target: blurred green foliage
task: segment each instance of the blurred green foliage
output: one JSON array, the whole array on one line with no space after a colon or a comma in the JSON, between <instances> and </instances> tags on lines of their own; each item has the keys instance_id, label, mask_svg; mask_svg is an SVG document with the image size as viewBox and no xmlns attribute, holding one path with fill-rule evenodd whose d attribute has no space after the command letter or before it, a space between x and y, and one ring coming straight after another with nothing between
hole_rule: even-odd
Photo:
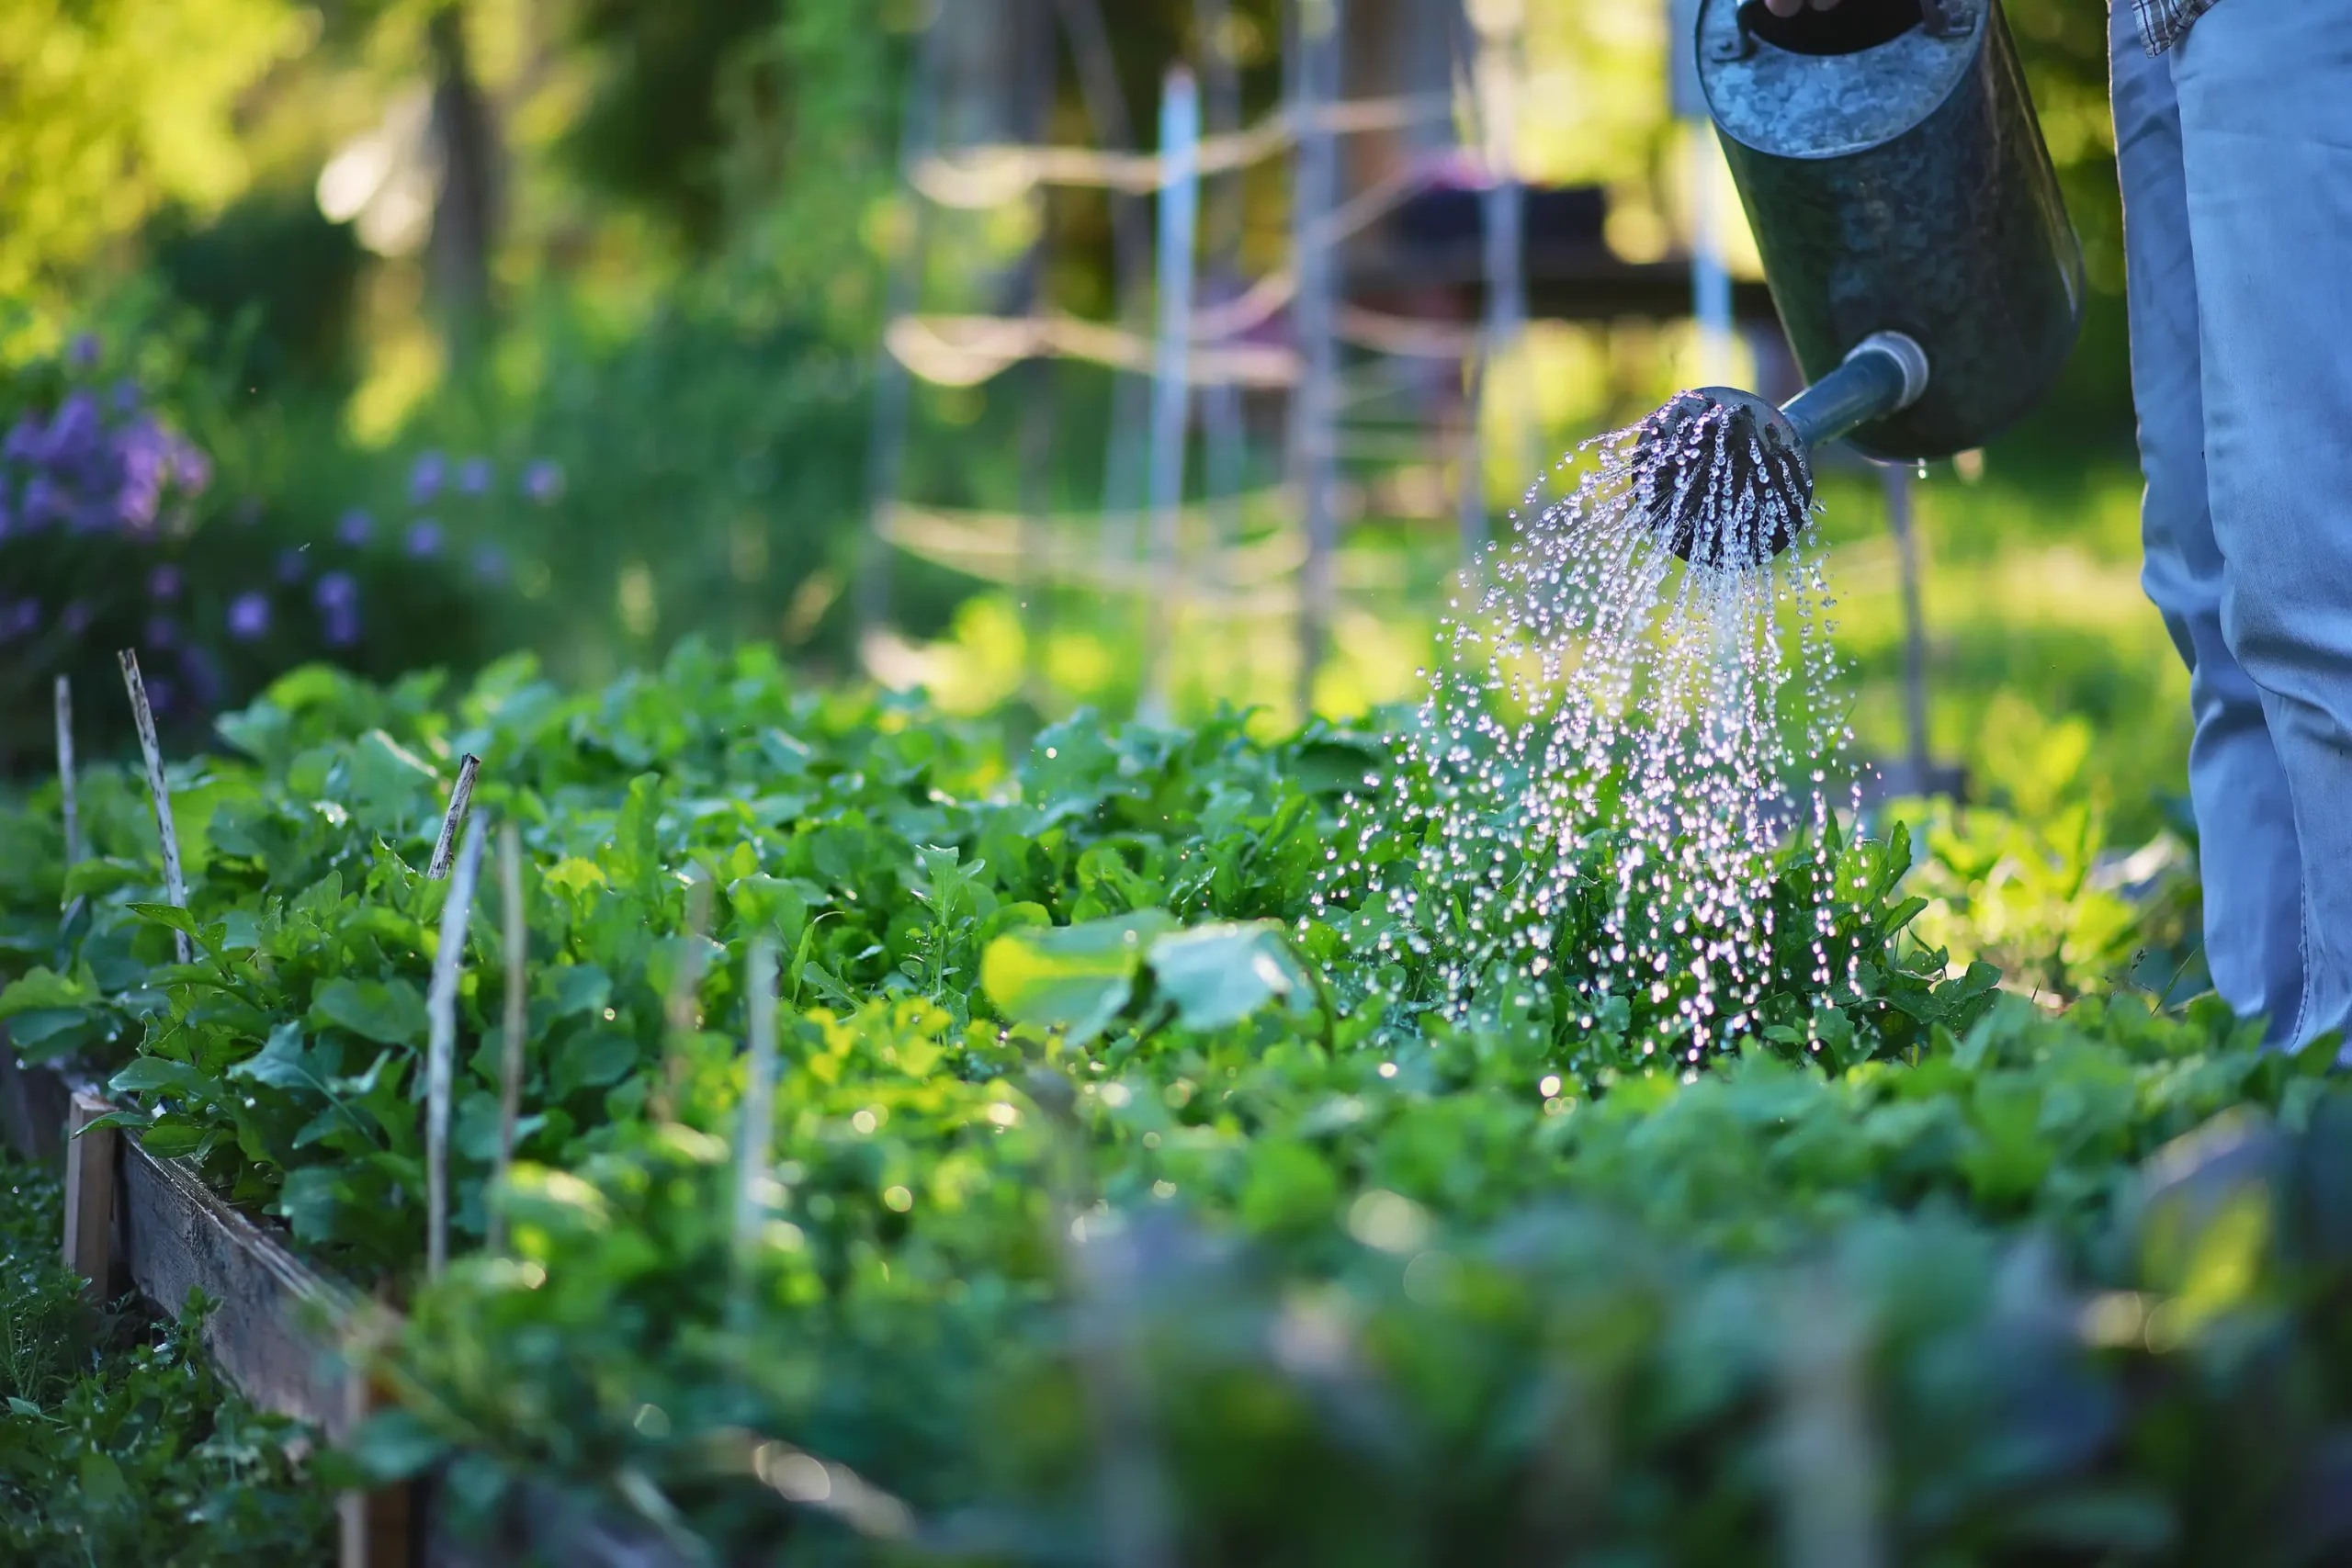
<instances>
[{"instance_id":1,"label":"blurred green foliage","mask_svg":"<svg viewBox=\"0 0 2352 1568\"><path fill-rule=\"evenodd\" d=\"M177 207L159 215L147 231L154 275L168 297L187 306L205 331L191 351L235 375L238 405L250 400L338 400L349 393L357 372L358 307L367 258L346 225L327 221L308 191L272 186L250 192L208 222Z\"/></svg>"},{"instance_id":2,"label":"blurred green foliage","mask_svg":"<svg viewBox=\"0 0 2352 1568\"><path fill-rule=\"evenodd\" d=\"M460 14L502 139L497 329L459 355L432 338L429 278L416 255L374 254L317 213L311 186L322 165L431 79L423 5L380 0L302 14L259 0L205 0L156 21L138 0L11 10L0 59L34 60L45 91L0 107L0 136L81 153L26 155L14 199L74 225L15 224L19 272L89 282L87 302L140 273L203 324L168 351L218 374L214 417L189 425L289 546L324 547L347 510L366 509L391 558L411 525L435 523L461 575L487 550L512 575L487 637L412 638L369 657L465 663L469 648L534 646L560 675L597 680L690 632L768 637L819 668L853 669L851 597L886 271L913 230L896 158L925 4L856 0L466 0ZM2104 17L2056 0L2007 5L2090 268L2086 334L2058 395L1992 454L1983 487L1933 486L1925 501L1937 746L1976 765L1983 799L2027 817L2080 798L2094 801L2120 845L2153 836L2183 754L2178 669L2132 586L2120 218L2107 111ZM888 672L927 681L966 709L1023 695L1052 711L1135 699L1134 616L1125 596L1013 581L954 617L973 579L894 552L894 617L913 637L952 632L944 655ZM1663 103L1664 10L1648 0L1599 0L1527 21L1547 85L1523 128L1549 177L1602 180L1615 203L1671 210L1679 162ZM1452 549L1445 522L1380 518L1351 527L1340 649L1320 695L1337 712L1408 697ZM1233 62L1245 119L1273 107L1284 22L1275 0L1238 0L1214 39L1191 5L1145 0L1100 7L1129 132L1148 141L1166 62L1219 50ZM1011 513L1022 499L1020 378L916 395L903 491L926 502ZM1899 741L1900 632L1874 498L1832 485L1829 512L1865 746L1883 754ZM1203 712L1218 697L1287 703L1288 628L1180 616L1179 705ZM1106 381L1093 367L1061 367L1050 379L1055 458L1041 491L1054 510L1080 514L1102 499ZM1114 308L1108 203L1099 193L1067 191L1045 205L1056 304L1101 318ZM1590 335L1574 418L1592 418L1668 340L1621 326ZM933 266L933 297L997 310L1013 241L990 230ZM1075 49L1060 38L1046 134L1066 143L1099 141ZM410 472L426 453L495 465L491 495L412 503ZM1248 182L1251 271L1280 264L1284 171L1276 159ZM133 39L168 44L187 66L158 95L112 94ZM558 503L526 503L516 481L543 460L564 476ZM64 334L52 303L13 337L57 346Z\"/></svg>"},{"instance_id":3,"label":"blurred green foliage","mask_svg":"<svg viewBox=\"0 0 2352 1568\"><path fill-rule=\"evenodd\" d=\"M9 172L0 183L0 300L58 300L84 291L78 269L112 259L151 215L169 204L209 214L239 192L248 170L234 116L241 95L306 40L303 15L283 0L11 0L0 18L0 168Z\"/></svg>"},{"instance_id":4,"label":"blurred green foliage","mask_svg":"<svg viewBox=\"0 0 2352 1568\"><path fill-rule=\"evenodd\" d=\"M563 154L597 186L661 215L698 250L707 250L720 240L729 207L725 180L727 155L746 130L744 115L774 115L785 95L808 90L806 82L786 82L757 69L756 43L775 28L787 7L779 0L703 0L694 5L647 5L639 0L583 0L570 9L570 33L589 61L597 85L560 143Z\"/></svg>"},{"instance_id":5,"label":"blurred green foliage","mask_svg":"<svg viewBox=\"0 0 2352 1568\"><path fill-rule=\"evenodd\" d=\"M2114 162L2113 126L2109 106L2108 7L2055 0L2007 0L2006 6L2071 219L2083 245L2088 288L2081 339L2056 389L2003 447L2042 453L2064 474L2086 440L2107 454L2128 455L2134 426L2130 394L2121 202Z\"/></svg>"}]
</instances>

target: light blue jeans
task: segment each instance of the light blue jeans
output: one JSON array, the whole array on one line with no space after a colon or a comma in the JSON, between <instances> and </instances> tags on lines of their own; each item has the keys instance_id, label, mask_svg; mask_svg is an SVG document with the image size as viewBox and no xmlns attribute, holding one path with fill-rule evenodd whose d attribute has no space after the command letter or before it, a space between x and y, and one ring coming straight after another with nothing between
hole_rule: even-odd
<instances>
[{"instance_id":1,"label":"light blue jeans","mask_svg":"<svg viewBox=\"0 0 2352 1568\"><path fill-rule=\"evenodd\" d=\"M2352 1005L2352 0L2221 0L2165 57L2145 56L2126 3L2112 11L2113 105L2125 216L2133 386L2145 479L2143 583L2190 671L2194 729L2188 779L2200 838L2208 961L2217 991L2240 1015L2267 1015L2274 1039L2298 1045L2345 1025Z\"/></svg>"}]
</instances>

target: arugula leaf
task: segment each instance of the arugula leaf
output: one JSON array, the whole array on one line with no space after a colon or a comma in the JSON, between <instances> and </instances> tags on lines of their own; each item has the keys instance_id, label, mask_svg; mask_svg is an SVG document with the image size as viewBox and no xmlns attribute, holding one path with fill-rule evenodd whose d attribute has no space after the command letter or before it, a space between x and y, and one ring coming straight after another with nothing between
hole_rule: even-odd
<instances>
[{"instance_id":1,"label":"arugula leaf","mask_svg":"<svg viewBox=\"0 0 2352 1568\"><path fill-rule=\"evenodd\" d=\"M1187 1028L1212 1032L1236 1023L1271 1003L1281 1003L1295 1012L1313 1010L1314 984L1277 926L1263 922L1208 925L1158 937L1148 949L1148 962L1161 993L1176 1005L1179 1021Z\"/></svg>"},{"instance_id":2,"label":"arugula leaf","mask_svg":"<svg viewBox=\"0 0 2352 1568\"><path fill-rule=\"evenodd\" d=\"M314 1025L341 1028L369 1041L387 1045L423 1046L428 1024L424 998L418 989L406 980L379 981L337 977L322 981L314 992L309 1016Z\"/></svg>"},{"instance_id":3,"label":"arugula leaf","mask_svg":"<svg viewBox=\"0 0 2352 1568\"><path fill-rule=\"evenodd\" d=\"M982 959L981 982L991 1002L1011 1021L1064 1029L1074 1044L1095 1038L1129 1002L1148 941L1173 928L1175 921L1156 908L1060 928L1033 928L1008 932L990 942Z\"/></svg>"}]
</instances>

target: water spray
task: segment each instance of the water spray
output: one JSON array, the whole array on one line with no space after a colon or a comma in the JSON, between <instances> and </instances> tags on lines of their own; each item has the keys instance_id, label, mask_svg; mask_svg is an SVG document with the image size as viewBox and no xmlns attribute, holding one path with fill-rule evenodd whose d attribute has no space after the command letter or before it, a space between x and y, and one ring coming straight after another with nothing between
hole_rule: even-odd
<instances>
[{"instance_id":1,"label":"water spray","mask_svg":"<svg viewBox=\"0 0 2352 1568\"><path fill-rule=\"evenodd\" d=\"M1458 1017L1544 1005L1576 1031L1621 1030L1660 1064L1695 1074L1710 1051L1768 1030L1803 1040L1814 1015L1789 1008L1789 993L1859 998L1863 953L1838 911L1856 892L1829 828L1851 801L1848 689L1826 614L1832 600L1820 553L1801 542L1813 514L1815 454L1838 439L1880 461L1919 461L1977 446L2048 389L2075 335L2082 267L1996 0L1845 0L1835 9L1774 18L1758 0L1700 0L1696 37L1701 82L1752 225L1788 338L1811 385L1783 407L1736 387L1705 387L1581 449L1574 493L1551 501L1487 561L1481 595L1451 617L1418 726L1396 758L1341 801L1346 826L1317 876L1312 907L1375 959L1431 964L1433 1003Z\"/></svg>"},{"instance_id":2,"label":"water spray","mask_svg":"<svg viewBox=\"0 0 2352 1568\"><path fill-rule=\"evenodd\" d=\"M1759 0L1702 0L1695 39L1701 85L1749 220L1785 332L1810 387L1781 408L1745 389L1716 386L1679 394L1640 426L1641 453L1663 476L1640 497L1645 523L1683 559L1727 569L1758 566L1789 548L1811 516L1815 453L1838 438L1881 461L1922 462L1981 446L2045 394L2071 350L2079 324L2083 265L1998 0L1845 0L1834 9L1776 17Z\"/></svg>"}]
</instances>

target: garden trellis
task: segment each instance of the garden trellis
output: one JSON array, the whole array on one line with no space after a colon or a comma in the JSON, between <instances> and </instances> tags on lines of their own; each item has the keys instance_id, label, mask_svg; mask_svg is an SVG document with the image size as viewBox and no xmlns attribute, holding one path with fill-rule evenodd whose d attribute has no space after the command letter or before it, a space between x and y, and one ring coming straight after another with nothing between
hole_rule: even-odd
<instances>
[{"instance_id":1,"label":"garden trellis","mask_svg":"<svg viewBox=\"0 0 2352 1568\"><path fill-rule=\"evenodd\" d=\"M1453 463L1465 554L1485 541L1475 409L1447 428L1404 434L1348 428L1351 414L1410 385L1394 361L1458 366L1455 381L1476 399L1478 358L1514 337L1527 312L1516 244L1489 243L1488 319L1483 331L1395 313L1346 299L1338 254L1431 182L1433 160L1408 156L1343 196L1340 139L1401 131L1453 141L1463 101L1497 80L1493 49L1450 2L1431 11L1446 45L1436 89L1344 96L1340 73L1346 8L1328 0L1290 8L1282 106L1250 126L1225 124L1238 110L1228 60L1204 60L1189 134L1148 152L1124 148L1128 117L1104 58L1101 21L1085 0L1058 0L1049 23L1041 0L942 12L920 44L902 163L915 214L893 269L876 408L861 615L869 640L889 619L888 556L895 548L1008 586L1141 596L1148 624L1146 702L1164 698L1162 646L1181 615L1289 618L1296 627L1300 702L1306 702L1347 575L1338 558L1340 464ZM1015 511L925 504L902 493L912 381L956 389L988 384L1016 366L1091 363L1115 375L1103 505L1081 514L1045 511L1035 418L1022 442L1023 499ZM1086 320L1042 299L1042 237L1023 263L1020 309L998 313L923 310L920 297L941 213L992 214L1043 201L1049 190L1093 190L1110 196L1120 299L1114 321ZM1069 46L1101 148L991 137L956 141L940 119L1006 129L1041 124L1036 95L1051 76L1034 59L1054 23ZM1240 176L1283 155L1295 161L1289 261L1244 283L1238 273ZM1200 212L1206 182L1206 243L1160 245L1156 327L1145 328L1135 207L1148 197L1170 213ZM1248 484L1239 399L1246 392L1287 400L1286 458L1278 482ZM994 73L953 68L962 28L983 28L1002 21L1020 66ZM1136 393L1158 387L1156 482L1138 486L1138 457L1152 423ZM1197 421L1206 442L1206 483L1184 484L1184 439ZM1025 101L975 109L967 100L993 92ZM1516 189L1503 171L1488 181L1507 209ZM1224 6L1204 4L1202 33L1213 37ZM1034 408L1042 390L1034 378L1018 394ZM1205 250L1208 288L1193 297Z\"/></svg>"}]
</instances>

